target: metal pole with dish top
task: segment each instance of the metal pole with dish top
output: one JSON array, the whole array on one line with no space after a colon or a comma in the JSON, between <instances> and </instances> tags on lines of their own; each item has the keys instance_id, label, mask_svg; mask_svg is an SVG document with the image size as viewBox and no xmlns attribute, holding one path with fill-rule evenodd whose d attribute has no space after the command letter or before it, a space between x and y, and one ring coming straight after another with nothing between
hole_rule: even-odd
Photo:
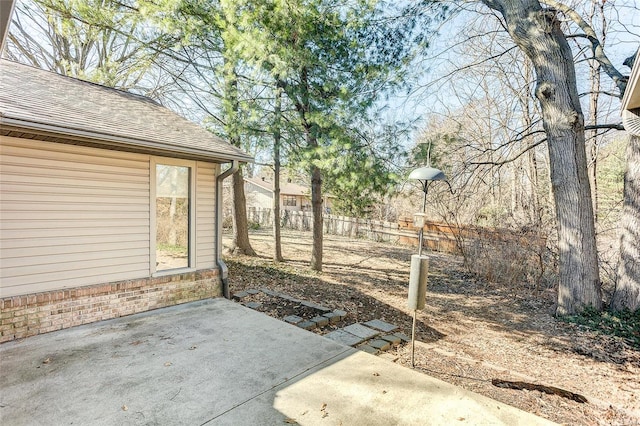
<instances>
[{"instance_id":1,"label":"metal pole with dish top","mask_svg":"<svg viewBox=\"0 0 640 426\"><path fill-rule=\"evenodd\" d=\"M412 343L411 358L411 365L415 368L415 335L417 310L425 308L426 300L427 279L429 266L429 261L428 257L422 254L424 241L424 230L426 213L426 205L429 181L446 181L446 176L441 170L427 166L413 170L409 175L409 179L418 180L421 184L424 195L422 211L414 215L414 226L419 227L418 254L411 257L410 277L409 281L408 302L408 307L413 310L413 318L411 339Z\"/></svg>"}]
</instances>

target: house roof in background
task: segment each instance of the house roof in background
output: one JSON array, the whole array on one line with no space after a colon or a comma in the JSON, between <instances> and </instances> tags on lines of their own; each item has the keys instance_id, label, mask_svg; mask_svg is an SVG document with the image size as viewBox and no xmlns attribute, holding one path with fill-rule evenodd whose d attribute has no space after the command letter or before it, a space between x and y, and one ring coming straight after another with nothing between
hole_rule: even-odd
<instances>
[{"instance_id":1,"label":"house roof in background","mask_svg":"<svg viewBox=\"0 0 640 426\"><path fill-rule=\"evenodd\" d=\"M310 189L304 186L289 182L285 182L280 184L280 191L281 195L310 196ZM246 181L259 187L272 192L274 191L274 184L272 181L264 180L257 178L245 178L245 182Z\"/></svg>"},{"instance_id":2,"label":"house roof in background","mask_svg":"<svg viewBox=\"0 0 640 426\"><path fill-rule=\"evenodd\" d=\"M252 157L201 127L148 98L6 60L0 60L0 127L3 135L19 136L26 133L40 139L173 157L222 162L233 160L253 161Z\"/></svg>"}]
</instances>

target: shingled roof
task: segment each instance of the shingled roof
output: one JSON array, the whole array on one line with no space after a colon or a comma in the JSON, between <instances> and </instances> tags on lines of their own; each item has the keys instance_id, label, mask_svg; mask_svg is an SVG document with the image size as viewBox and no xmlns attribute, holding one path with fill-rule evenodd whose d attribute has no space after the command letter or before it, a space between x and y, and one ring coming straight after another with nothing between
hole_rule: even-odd
<instances>
[{"instance_id":1,"label":"shingled roof","mask_svg":"<svg viewBox=\"0 0 640 426\"><path fill-rule=\"evenodd\" d=\"M311 194L310 189L306 187L294 183L288 182L283 182L280 186L280 194L283 195L310 196ZM271 192L274 192L274 182L260 179L256 178L245 178L245 181L264 189Z\"/></svg>"},{"instance_id":2,"label":"shingled roof","mask_svg":"<svg viewBox=\"0 0 640 426\"><path fill-rule=\"evenodd\" d=\"M5 60L0 60L0 135L30 138L136 152L199 160L222 162L231 160L252 161L252 157L201 127L145 97Z\"/></svg>"}]
</instances>

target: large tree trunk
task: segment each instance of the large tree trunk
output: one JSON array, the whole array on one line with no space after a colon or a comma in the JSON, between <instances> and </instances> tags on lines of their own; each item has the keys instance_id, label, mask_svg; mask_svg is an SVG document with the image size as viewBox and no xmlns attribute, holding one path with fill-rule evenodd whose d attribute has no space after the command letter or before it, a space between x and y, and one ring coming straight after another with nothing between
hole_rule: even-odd
<instances>
[{"instance_id":1,"label":"large tree trunk","mask_svg":"<svg viewBox=\"0 0 640 426\"><path fill-rule=\"evenodd\" d=\"M593 209L587 167L585 147L584 119L578 98L572 52L560 27L560 23L553 11L542 9L538 0L482 0L486 5L502 14L512 39L533 63L537 79L536 96L540 103L549 152L551 177L556 214L559 250L559 278L557 315L573 314L591 306L598 310L602 309L602 300L598 266Z\"/></svg>"},{"instance_id":2,"label":"large tree trunk","mask_svg":"<svg viewBox=\"0 0 640 426\"><path fill-rule=\"evenodd\" d=\"M273 261L278 262L283 261L281 245L280 201L280 155L281 133L280 127L281 125L281 101L282 91L279 86L276 91L274 118L274 129L273 133L274 139L274 186L273 209L273 226L274 246Z\"/></svg>"},{"instance_id":3,"label":"large tree trunk","mask_svg":"<svg viewBox=\"0 0 640 426\"><path fill-rule=\"evenodd\" d=\"M312 166L311 173L311 186L313 221L313 243L311 261L311 270L322 271L323 243L323 210L322 187L322 177L320 169L316 166Z\"/></svg>"},{"instance_id":4,"label":"large tree trunk","mask_svg":"<svg viewBox=\"0 0 640 426\"><path fill-rule=\"evenodd\" d=\"M617 310L628 309L632 311L640 309L640 244L637 244L640 240L640 135L632 135L627 150L627 168L624 181L624 204L620 226L621 230L620 245L620 257L616 289L611 302L612 309ZM636 110L639 115L640 110Z\"/></svg>"},{"instance_id":5,"label":"large tree trunk","mask_svg":"<svg viewBox=\"0 0 640 426\"><path fill-rule=\"evenodd\" d=\"M248 235L248 225L246 209L246 199L244 191L244 181L241 170L233 174L232 183L233 181L233 240L231 250L232 253L240 253L248 255L256 255L255 251L251 247ZM223 70L225 95L224 110L226 117L225 129L231 144L240 148L240 143L238 113L240 108L238 95L237 78L234 62L230 61L226 61Z\"/></svg>"},{"instance_id":6,"label":"large tree trunk","mask_svg":"<svg viewBox=\"0 0 640 426\"><path fill-rule=\"evenodd\" d=\"M312 252L310 266L312 270L322 271L323 251L323 231L322 186L322 174L320 169L313 164L310 169L311 179L311 197L313 221L313 237ZM305 133L306 149L312 152L318 147L318 135L319 133L318 124L309 121L309 115L311 111L311 104L309 96L308 71L305 66L301 71L301 79L304 89L298 102L296 102L296 108L302 121Z\"/></svg>"},{"instance_id":7,"label":"large tree trunk","mask_svg":"<svg viewBox=\"0 0 640 426\"><path fill-rule=\"evenodd\" d=\"M244 189L244 181L241 170L233 174L232 180L233 184L233 240L231 248L231 252L235 254L242 254L254 256L257 255L251 246L248 234L248 224L246 206L246 199Z\"/></svg>"}]
</instances>

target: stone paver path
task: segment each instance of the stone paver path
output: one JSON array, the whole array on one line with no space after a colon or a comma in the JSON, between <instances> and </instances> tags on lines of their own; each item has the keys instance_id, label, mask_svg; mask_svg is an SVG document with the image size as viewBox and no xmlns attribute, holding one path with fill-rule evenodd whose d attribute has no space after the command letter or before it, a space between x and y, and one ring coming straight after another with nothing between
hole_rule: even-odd
<instances>
[{"instance_id":1,"label":"stone paver path","mask_svg":"<svg viewBox=\"0 0 640 426\"><path fill-rule=\"evenodd\" d=\"M379 319L375 319L364 323L354 323L330 332L323 336L343 344L355 347L370 354L378 354L409 340L406 335L397 331L399 327ZM324 306L310 302L294 298L288 295L263 288L259 290L251 289L233 294L233 299L252 309L258 309L263 305L258 302L243 302L243 299L261 292L267 295L298 303L317 311L317 315L311 318L306 318L296 315L290 315L282 319L286 322L307 330L311 330L340 322L347 316L347 312L338 309L332 310Z\"/></svg>"}]
</instances>

